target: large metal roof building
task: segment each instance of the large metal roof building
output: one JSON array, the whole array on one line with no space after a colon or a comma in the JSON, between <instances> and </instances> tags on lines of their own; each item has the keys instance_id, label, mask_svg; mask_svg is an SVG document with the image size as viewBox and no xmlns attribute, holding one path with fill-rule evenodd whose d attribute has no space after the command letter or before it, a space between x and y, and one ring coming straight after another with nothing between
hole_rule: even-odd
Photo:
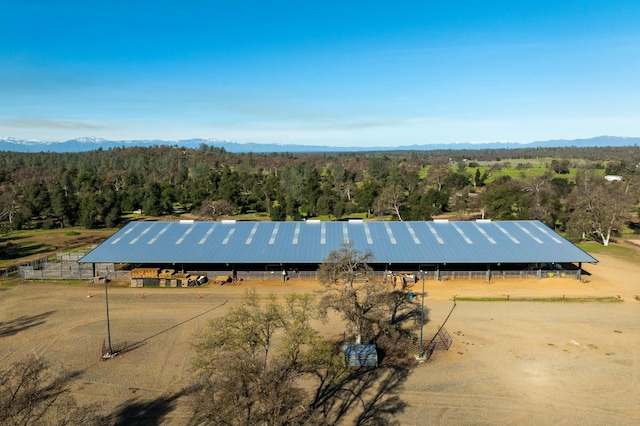
<instances>
[{"instance_id":1,"label":"large metal roof building","mask_svg":"<svg viewBox=\"0 0 640 426\"><path fill-rule=\"evenodd\" d=\"M423 222L380 222L357 220L329 222L307 220L300 222L254 222L232 221L210 222L183 221L175 222L131 222L81 259L81 263L121 263L159 266L180 265L183 269L238 270L264 270L265 265L284 265L291 269L315 270L332 250L339 249L345 242L361 252L372 251L374 258L371 265L378 270L422 269L423 265L472 268L481 269L512 265L597 263L596 259L574 245L539 221L498 221L482 220L462 222L442 220Z\"/></svg>"}]
</instances>

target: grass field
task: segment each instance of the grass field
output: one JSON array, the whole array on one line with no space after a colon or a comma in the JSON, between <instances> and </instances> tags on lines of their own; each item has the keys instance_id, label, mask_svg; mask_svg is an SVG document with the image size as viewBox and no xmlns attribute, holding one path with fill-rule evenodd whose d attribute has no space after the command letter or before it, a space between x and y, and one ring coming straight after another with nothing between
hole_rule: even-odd
<instances>
[{"instance_id":1,"label":"grass field","mask_svg":"<svg viewBox=\"0 0 640 426\"><path fill-rule=\"evenodd\" d=\"M635 265L640 266L640 250L636 247L618 243L619 244L613 243L607 246L594 242L576 243L578 247L596 257L601 254L608 255Z\"/></svg>"},{"instance_id":2,"label":"grass field","mask_svg":"<svg viewBox=\"0 0 640 426\"><path fill-rule=\"evenodd\" d=\"M54 253L59 250L69 251L75 248L84 247L105 240L117 230L111 229L87 230L82 228L71 228L48 230L35 230L13 231L0 236L0 253L5 254L0 257L0 271L19 265L33 259Z\"/></svg>"},{"instance_id":3,"label":"grass field","mask_svg":"<svg viewBox=\"0 0 640 426\"><path fill-rule=\"evenodd\" d=\"M570 181L574 181L577 173L577 167L571 167L568 174L560 174L556 173L548 167L553 159L551 158L544 158L540 159L510 159L495 161L484 161L478 162L478 167L467 167L465 171L474 175L477 169L481 175L486 173L488 177L485 183L490 183L495 180L505 176L519 180L524 180L542 176L551 171L553 177L568 179ZM582 166L586 166L585 161L581 159L574 159L570 161L572 165ZM419 173L419 177L423 180L426 175L430 166L425 166ZM596 174L605 176L605 169L596 169ZM491 170L492 166L499 164L503 167L499 170ZM451 165L452 171L457 171L457 165Z\"/></svg>"}]
</instances>

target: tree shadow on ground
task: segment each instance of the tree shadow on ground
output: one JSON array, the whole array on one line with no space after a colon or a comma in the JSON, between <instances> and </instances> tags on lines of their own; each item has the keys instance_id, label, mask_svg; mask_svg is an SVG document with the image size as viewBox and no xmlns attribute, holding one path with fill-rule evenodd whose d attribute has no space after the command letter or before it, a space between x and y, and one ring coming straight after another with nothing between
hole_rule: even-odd
<instances>
[{"instance_id":1,"label":"tree shadow on ground","mask_svg":"<svg viewBox=\"0 0 640 426\"><path fill-rule=\"evenodd\" d=\"M24 239L27 237L23 236L11 235L13 236L0 236L0 244L7 242L14 242L18 240Z\"/></svg>"},{"instance_id":2,"label":"tree shadow on ground","mask_svg":"<svg viewBox=\"0 0 640 426\"><path fill-rule=\"evenodd\" d=\"M0 259L5 260L13 260L37 255L54 249L51 245L41 243L33 244L27 244L21 245L8 242L6 244L0 245Z\"/></svg>"},{"instance_id":3,"label":"tree shadow on ground","mask_svg":"<svg viewBox=\"0 0 640 426\"><path fill-rule=\"evenodd\" d=\"M22 316L6 322L0 322L0 338L14 335L28 329L45 323L45 319L55 313L57 311L49 311L40 314L28 316Z\"/></svg>"},{"instance_id":4,"label":"tree shadow on ground","mask_svg":"<svg viewBox=\"0 0 640 426\"><path fill-rule=\"evenodd\" d=\"M324 419L328 424L338 424L348 420L356 425L393 425L398 423L394 420L394 415L403 412L409 405L398 397L402 385L407 379L415 363L410 360L399 358L390 353L382 355L387 360L378 367L353 367L340 377L322 377L315 393L315 398L311 405L312 409L320 410Z\"/></svg>"},{"instance_id":5,"label":"tree shadow on ground","mask_svg":"<svg viewBox=\"0 0 640 426\"><path fill-rule=\"evenodd\" d=\"M6 425L33 424L90 424L93 418L90 414L94 409L79 406L69 390L69 384L81 376L81 371L64 371L59 373L51 370L50 365L44 358L40 358L34 355L29 355L9 366L7 370L0 371L0 424Z\"/></svg>"},{"instance_id":6,"label":"tree shadow on ground","mask_svg":"<svg viewBox=\"0 0 640 426\"><path fill-rule=\"evenodd\" d=\"M406 366L390 365L382 368L373 379L372 387L368 388L363 388L363 392L374 388L374 392L369 392L362 402L364 406L362 412L354 423L357 425L369 425L374 424L378 425L389 424L393 424L393 416L405 410L408 404L400 399L397 394L401 385L407 378L410 371Z\"/></svg>"},{"instance_id":7,"label":"tree shadow on ground","mask_svg":"<svg viewBox=\"0 0 640 426\"><path fill-rule=\"evenodd\" d=\"M178 405L177 400L182 396L187 395L193 391L190 387L171 395L159 397L153 400L143 401L132 399L120 405L114 413L104 419L110 424L117 425L130 425L135 424L151 426L162 424L167 415L173 411Z\"/></svg>"}]
</instances>

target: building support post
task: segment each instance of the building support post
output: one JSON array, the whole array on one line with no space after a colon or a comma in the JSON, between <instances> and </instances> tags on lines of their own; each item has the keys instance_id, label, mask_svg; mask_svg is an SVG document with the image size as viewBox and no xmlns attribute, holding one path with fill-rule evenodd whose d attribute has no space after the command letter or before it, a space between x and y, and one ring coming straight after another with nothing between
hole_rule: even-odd
<instances>
[{"instance_id":1,"label":"building support post","mask_svg":"<svg viewBox=\"0 0 640 426\"><path fill-rule=\"evenodd\" d=\"M579 262L578 265L577 279L581 281L582 279L582 262Z\"/></svg>"},{"instance_id":2,"label":"building support post","mask_svg":"<svg viewBox=\"0 0 640 426\"><path fill-rule=\"evenodd\" d=\"M424 318L424 308L425 288L425 284L424 271L425 270L421 269L422 292L421 297L421 318L420 337L419 346L420 344L419 353L419 357L421 360L424 356L423 338Z\"/></svg>"}]
</instances>

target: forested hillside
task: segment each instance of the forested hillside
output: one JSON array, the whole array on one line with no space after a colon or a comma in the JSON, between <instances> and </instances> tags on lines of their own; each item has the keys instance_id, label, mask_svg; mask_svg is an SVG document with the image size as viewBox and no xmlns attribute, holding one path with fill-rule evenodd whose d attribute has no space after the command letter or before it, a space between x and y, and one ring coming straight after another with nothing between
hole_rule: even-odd
<instances>
[{"instance_id":1,"label":"forested hillside","mask_svg":"<svg viewBox=\"0 0 640 426\"><path fill-rule=\"evenodd\" d=\"M453 151L449 150L369 153L303 154L232 154L223 149L202 145L198 150L174 146L158 146L146 148L118 148L80 153L32 153L0 152L0 223L4 230L40 227L116 227L133 212L152 217L185 213L207 220L230 217L272 220L299 220L319 217L326 220L337 220L349 217L382 218L389 220L426 220L445 214L454 219L490 218L498 220L537 219L575 239L593 238L605 244L625 226L638 209L640 148L635 147L502 149ZM607 181L605 175L621 175L622 181Z\"/></svg>"}]
</instances>

